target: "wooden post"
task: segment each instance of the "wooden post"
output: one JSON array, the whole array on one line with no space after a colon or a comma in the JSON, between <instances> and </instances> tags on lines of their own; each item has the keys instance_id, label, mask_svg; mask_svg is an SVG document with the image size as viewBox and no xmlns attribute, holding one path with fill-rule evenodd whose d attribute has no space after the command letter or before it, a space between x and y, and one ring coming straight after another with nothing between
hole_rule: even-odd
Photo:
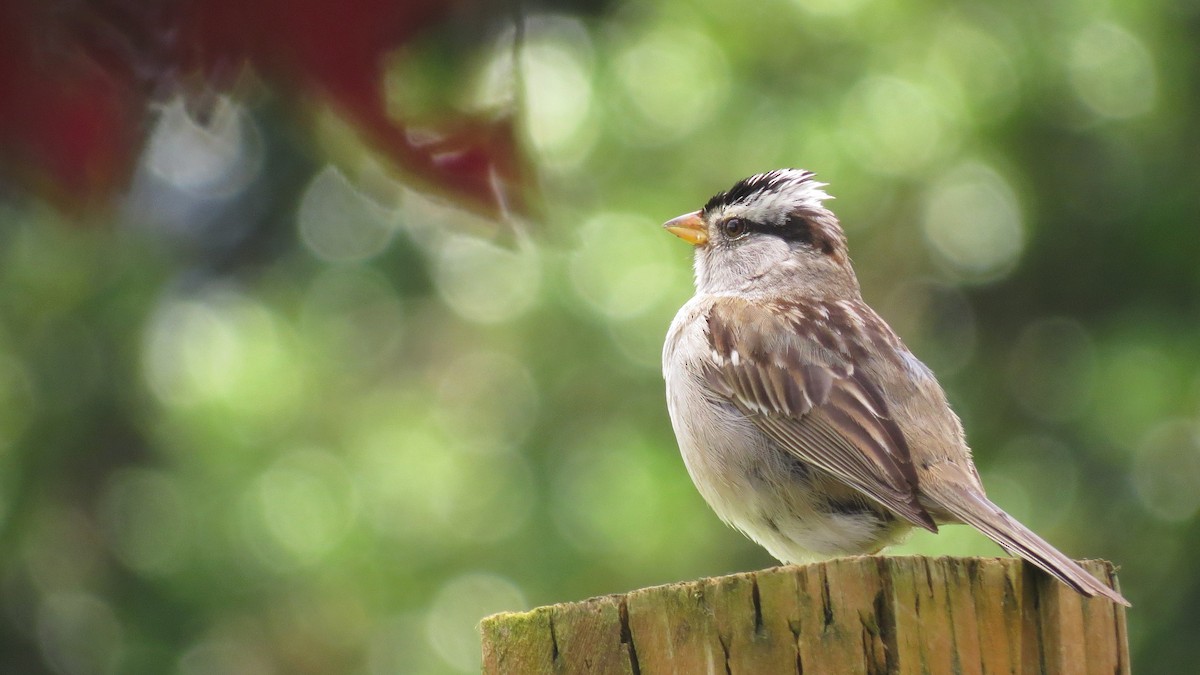
<instances>
[{"instance_id":1,"label":"wooden post","mask_svg":"<svg viewBox=\"0 0 1200 675\"><path fill-rule=\"evenodd\" d=\"M1029 674L1130 673L1124 608L1102 598L1086 599L1018 559L999 558L879 557L846 558L643 589L628 593L492 616L483 620L483 671L490 674L531 673L618 673L627 675L688 674L872 674L895 673ZM1115 589L1117 580L1111 563L1087 560L1081 564Z\"/></svg>"}]
</instances>

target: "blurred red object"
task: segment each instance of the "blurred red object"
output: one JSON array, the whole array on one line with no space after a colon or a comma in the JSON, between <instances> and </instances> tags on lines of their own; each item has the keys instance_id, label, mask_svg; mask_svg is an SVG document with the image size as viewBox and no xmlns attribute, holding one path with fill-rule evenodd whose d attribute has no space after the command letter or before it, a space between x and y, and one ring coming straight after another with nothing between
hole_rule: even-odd
<instances>
[{"instance_id":1,"label":"blurred red object","mask_svg":"<svg viewBox=\"0 0 1200 675\"><path fill-rule=\"evenodd\" d=\"M0 0L0 169L19 186L71 207L109 201L127 182L146 135L150 103L164 94L201 85L217 91L227 88L247 64L272 86L298 97L324 97L361 133L365 141L423 186L474 209L493 214L519 207L521 159L510 118L482 119L448 110L434 142L408 132L403 121L388 116L384 96L383 57L428 29L468 16L476 3L465 0L358 0L349 4L332 0L67 0L50 4L36 0Z\"/></svg>"}]
</instances>

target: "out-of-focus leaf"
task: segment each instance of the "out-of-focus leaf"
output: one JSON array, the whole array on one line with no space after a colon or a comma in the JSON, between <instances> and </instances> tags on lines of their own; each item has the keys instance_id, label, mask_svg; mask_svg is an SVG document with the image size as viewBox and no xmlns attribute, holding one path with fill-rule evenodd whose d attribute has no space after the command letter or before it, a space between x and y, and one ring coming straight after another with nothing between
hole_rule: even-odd
<instances>
[{"instance_id":1,"label":"out-of-focus leaf","mask_svg":"<svg viewBox=\"0 0 1200 675\"><path fill-rule=\"evenodd\" d=\"M298 120L309 102L324 102L342 115L367 143L423 188L492 216L523 206L523 161L509 116L476 117L453 109L440 111L438 125L415 134L408 120L389 117L384 98L384 61L389 54L425 32L448 23L478 27L512 20L506 9L471 0L371 0L344 4L330 0L149 0L75 0L63 3L13 0L0 6L0 146L2 169L24 187L68 205L93 205L106 202L126 183L145 138L150 104L168 92L184 91L203 109L203 99L233 87L248 68L291 100ZM473 47L463 39L461 49Z\"/></svg>"}]
</instances>

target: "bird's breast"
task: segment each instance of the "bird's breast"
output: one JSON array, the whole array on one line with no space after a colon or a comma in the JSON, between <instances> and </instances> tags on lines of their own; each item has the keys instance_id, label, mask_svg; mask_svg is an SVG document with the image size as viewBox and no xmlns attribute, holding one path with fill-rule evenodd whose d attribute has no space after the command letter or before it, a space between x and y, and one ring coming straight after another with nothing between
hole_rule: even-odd
<instances>
[{"instance_id":1,"label":"bird's breast","mask_svg":"<svg viewBox=\"0 0 1200 675\"><path fill-rule=\"evenodd\" d=\"M711 304L695 297L681 309L672 324L664 351L664 375L669 413L685 464L694 482L704 497L722 517L728 520L727 513L737 510L737 495L746 488L743 477L749 472L748 465L764 442L761 432L727 399L712 391L702 373L703 363L711 359L711 349L706 332L705 311Z\"/></svg>"}]
</instances>

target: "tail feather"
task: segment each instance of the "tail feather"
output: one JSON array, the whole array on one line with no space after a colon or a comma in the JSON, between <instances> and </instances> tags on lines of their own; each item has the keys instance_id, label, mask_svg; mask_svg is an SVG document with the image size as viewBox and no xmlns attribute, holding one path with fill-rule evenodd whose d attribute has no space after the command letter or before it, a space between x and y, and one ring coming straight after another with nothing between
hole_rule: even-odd
<instances>
[{"instance_id":1,"label":"tail feather","mask_svg":"<svg viewBox=\"0 0 1200 675\"><path fill-rule=\"evenodd\" d=\"M1102 596L1125 606L1131 605L1121 594L1104 584L1071 559L1013 518L977 491L963 488L952 488L938 498L939 504L963 522L972 525L1011 554L1019 556L1087 597Z\"/></svg>"}]
</instances>

